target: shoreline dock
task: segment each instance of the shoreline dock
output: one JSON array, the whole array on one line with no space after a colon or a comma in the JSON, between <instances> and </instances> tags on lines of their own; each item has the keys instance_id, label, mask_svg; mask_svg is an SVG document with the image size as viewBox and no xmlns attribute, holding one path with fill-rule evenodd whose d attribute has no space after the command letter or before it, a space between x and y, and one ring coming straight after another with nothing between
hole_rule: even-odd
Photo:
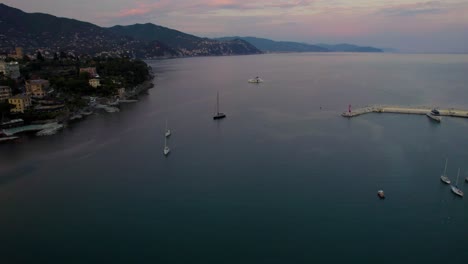
<instances>
[{"instance_id":1,"label":"shoreline dock","mask_svg":"<svg viewBox=\"0 0 468 264\"><path fill-rule=\"evenodd\" d=\"M358 116L369 113L383 113L406 114L412 114L425 115L430 112L431 112L433 108L423 106L419 107L401 106L389 106L373 105L342 113L342 117L347 117L349 118ZM455 108L441 109L437 108L441 116L457 117L462 118L468 118L468 110L456 109Z\"/></svg>"}]
</instances>

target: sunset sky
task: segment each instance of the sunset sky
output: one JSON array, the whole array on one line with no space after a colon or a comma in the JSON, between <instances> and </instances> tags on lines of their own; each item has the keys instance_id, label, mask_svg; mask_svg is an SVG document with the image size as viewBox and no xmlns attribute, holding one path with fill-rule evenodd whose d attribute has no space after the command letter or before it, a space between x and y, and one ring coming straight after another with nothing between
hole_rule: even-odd
<instances>
[{"instance_id":1,"label":"sunset sky","mask_svg":"<svg viewBox=\"0 0 468 264\"><path fill-rule=\"evenodd\" d=\"M236 0L81 0L2 0L4 4L21 9L26 12L40 12L87 21L102 26L125 25L137 23L153 23L203 37L240 36L253 36L269 38L275 40L286 40L313 43L350 43L396 49L407 52L468 52L468 0L443 0L439 1L409 0L261 0L254 1Z\"/></svg>"}]
</instances>

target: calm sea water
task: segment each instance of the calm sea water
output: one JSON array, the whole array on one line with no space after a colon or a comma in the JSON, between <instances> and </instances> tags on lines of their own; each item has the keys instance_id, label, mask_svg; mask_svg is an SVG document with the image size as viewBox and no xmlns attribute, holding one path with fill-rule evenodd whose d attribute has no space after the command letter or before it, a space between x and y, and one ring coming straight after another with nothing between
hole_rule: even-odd
<instances>
[{"instance_id":1,"label":"calm sea water","mask_svg":"<svg viewBox=\"0 0 468 264\"><path fill-rule=\"evenodd\" d=\"M123 105L121 113L100 113L69 127L55 136L25 139L23 144L0 145L0 263L360 263L468 263L468 198L459 199L438 179L448 158L448 176L455 181L457 169L461 169L460 186L468 194L468 184L461 181L468 175L468 119L444 118L440 125L423 116L383 114L370 114L351 119L339 116L351 104L355 107L373 104L422 105L468 108L468 55L324 54L310 53L227 57L191 58L149 62L157 74L155 87L136 104ZM167 159L162 154L166 118L173 133L169 141L172 152ZM218 90L220 94L221 109L228 117L216 123L212 120ZM262 85L248 84L246 80L258 75L266 81ZM376 190L385 189L387 200L377 200Z\"/></svg>"}]
</instances>

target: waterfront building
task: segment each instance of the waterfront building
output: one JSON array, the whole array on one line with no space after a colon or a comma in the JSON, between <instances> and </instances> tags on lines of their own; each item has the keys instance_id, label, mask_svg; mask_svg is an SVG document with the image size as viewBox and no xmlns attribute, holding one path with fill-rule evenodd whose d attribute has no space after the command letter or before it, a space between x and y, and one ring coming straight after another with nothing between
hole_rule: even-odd
<instances>
[{"instance_id":1,"label":"waterfront building","mask_svg":"<svg viewBox=\"0 0 468 264\"><path fill-rule=\"evenodd\" d=\"M24 113L25 110L31 106L31 98L27 95L19 94L9 98L8 101L10 104L14 105L14 108L11 109L11 112L19 112Z\"/></svg>"},{"instance_id":2,"label":"waterfront building","mask_svg":"<svg viewBox=\"0 0 468 264\"><path fill-rule=\"evenodd\" d=\"M118 98L123 99L127 98L126 97L126 93L125 88L120 88L117 90Z\"/></svg>"},{"instance_id":3,"label":"waterfront building","mask_svg":"<svg viewBox=\"0 0 468 264\"><path fill-rule=\"evenodd\" d=\"M16 55L15 53L15 55L17 59L22 59L24 55L23 50L23 48L21 47L16 47L15 50Z\"/></svg>"},{"instance_id":4,"label":"waterfront building","mask_svg":"<svg viewBox=\"0 0 468 264\"><path fill-rule=\"evenodd\" d=\"M97 73L96 68L94 67L89 67L85 68L80 68L80 74L84 72L90 73L89 74L91 78L95 78L99 76Z\"/></svg>"},{"instance_id":5,"label":"waterfront building","mask_svg":"<svg viewBox=\"0 0 468 264\"><path fill-rule=\"evenodd\" d=\"M101 85L100 83L100 79L94 78L89 80L89 84L94 88L96 88L100 86Z\"/></svg>"},{"instance_id":6,"label":"waterfront building","mask_svg":"<svg viewBox=\"0 0 468 264\"><path fill-rule=\"evenodd\" d=\"M7 86L0 86L0 102L7 100L12 96L11 92L11 88Z\"/></svg>"},{"instance_id":7,"label":"waterfront building","mask_svg":"<svg viewBox=\"0 0 468 264\"><path fill-rule=\"evenodd\" d=\"M26 81L26 91L27 95L38 98L43 98L47 93L49 89L50 84L48 80L39 79L37 80L32 80Z\"/></svg>"},{"instance_id":8,"label":"waterfront building","mask_svg":"<svg viewBox=\"0 0 468 264\"><path fill-rule=\"evenodd\" d=\"M18 62L10 62L0 61L0 73L3 73L4 76L7 76L13 79L16 79L20 77L20 73L19 66Z\"/></svg>"}]
</instances>

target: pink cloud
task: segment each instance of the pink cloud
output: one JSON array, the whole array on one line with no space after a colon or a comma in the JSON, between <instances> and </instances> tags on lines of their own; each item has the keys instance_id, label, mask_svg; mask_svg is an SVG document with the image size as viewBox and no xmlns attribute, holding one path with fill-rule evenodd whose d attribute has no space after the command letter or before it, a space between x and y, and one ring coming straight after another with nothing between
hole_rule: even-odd
<instances>
[{"instance_id":1,"label":"pink cloud","mask_svg":"<svg viewBox=\"0 0 468 264\"><path fill-rule=\"evenodd\" d=\"M162 12L171 12L175 11L180 12L192 11L196 10L197 12L204 13L222 9L237 10L253 10L255 9L264 10L268 8L274 8L285 9L297 7L304 7L312 4L315 0L294 0L290 1L276 0L260 0L249 2L251 1L237 0L194 0L189 2L182 0L160 0L155 2L147 0L136 2L135 6L125 8L116 13L109 15L112 17L121 18L148 14L159 11Z\"/></svg>"},{"instance_id":2,"label":"pink cloud","mask_svg":"<svg viewBox=\"0 0 468 264\"><path fill-rule=\"evenodd\" d=\"M120 18L134 16L143 15L151 13L158 9L161 9L166 7L171 4L170 0L159 0L161 1L153 2L136 2L136 6L128 8L125 8L119 11L118 13L110 15L110 17L115 17Z\"/></svg>"}]
</instances>

